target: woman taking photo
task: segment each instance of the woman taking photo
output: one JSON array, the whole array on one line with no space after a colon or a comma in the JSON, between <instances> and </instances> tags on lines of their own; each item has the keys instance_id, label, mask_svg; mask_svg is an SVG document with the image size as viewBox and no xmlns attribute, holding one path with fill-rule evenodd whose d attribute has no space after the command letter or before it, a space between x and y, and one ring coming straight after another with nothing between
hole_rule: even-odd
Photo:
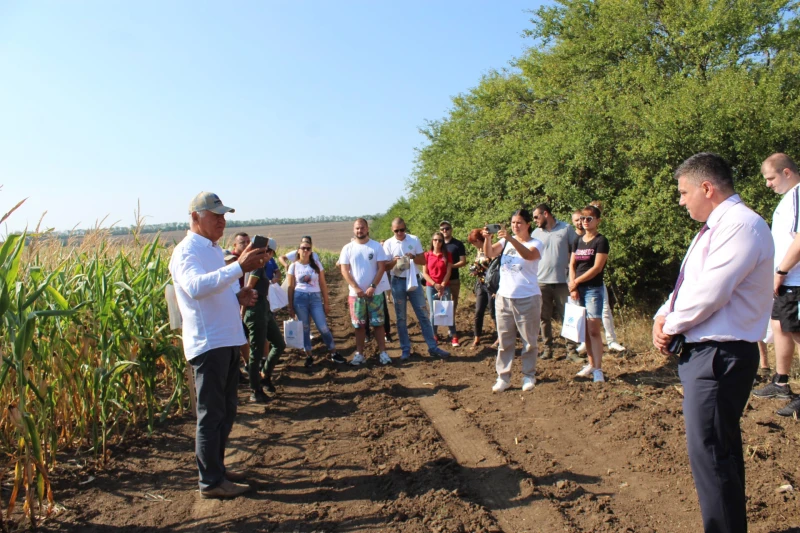
<instances>
[{"instance_id":1,"label":"woman taking photo","mask_svg":"<svg viewBox=\"0 0 800 533\"><path fill-rule=\"evenodd\" d=\"M493 323L495 320L495 310L493 298L488 289L485 282L485 275L491 260L487 257L483 251L484 239L480 229L473 229L468 236L468 240L478 251L473 264L469 270L470 275L475 277L474 292L476 299L474 326L474 339L472 344L473 348L479 346L482 333L485 313L488 307ZM493 350L497 348L498 342L492 345Z\"/></svg>"},{"instance_id":2,"label":"woman taking photo","mask_svg":"<svg viewBox=\"0 0 800 533\"><path fill-rule=\"evenodd\" d=\"M496 365L498 380L492 388L492 392L502 392L510 386L511 366L514 358L516 337L518 331L523 343L521 355L522 373L522 391L531 391L534 387L538 350L537 346L542 299L537 278L538 264L541 257L542 242L531 237L531 215L528 210L520 209L513 214L511 220L511 235L504 227L497 232L499 242L492 244L492 234L485 228L482 233L484 239L484 253L489 259L501 255L500 279L499 288L495 298L496 321L499 344Z\"/></svg>"},{"instance_id":3,"label":"woman taking photo","mask_svg":"<svg viewBox=\"0 0 800 533\"><path fill-rule=\"evenodd\" d=\"M452 261L444 247L444 238L442 233L437 231L433 234L429 251L424 253L425 263L422 268L422 274L426 282L426 294L429 306L430 319L435 334L438 328L434 323L434 300L451 300L449 282L452 271ZM449 327L450 337L456 337L455 323Z\"/></svg>"},{"instance_id":4,"label":"woman taking photo","mask_svg":"<svg viewBox=\"0 0 800 533\"><path fill-rule=\"evenodd\" d=\"M601 366L603 351L603 345L601 333L604 296L603 274L610 248L608 240L598 230L601 214L600 209L592 204L582 209L580 219L584 232L579 238L570 260L569 288L571 297L578 301L580 305L586 308L587 328L587 339L586 346L589 363L576 374L580 377L593 377L594 382L605 382Z\"/></svg>"},{"instance_id":5,"label":"woman taking photo","mask_svg":"<svg viewBox=\"0 0 800 533\"><path fill-rule=\"evenodd\" d=\"M313 319L320 334L329 351L329 360L336 363L345 363L346 361L335 349L334 340L326 321L326 316L329 312L329 299L327 286L322 265L315 259L310 242L302 242L298 251L298 258L288 267L287 278L289 283L288 298L288 311L293 320L295 316L303 323L304 345L306 356L305 366L309 367L313 364L312 349L310 335L310 320Z\"/></svg>"}]
</instances>

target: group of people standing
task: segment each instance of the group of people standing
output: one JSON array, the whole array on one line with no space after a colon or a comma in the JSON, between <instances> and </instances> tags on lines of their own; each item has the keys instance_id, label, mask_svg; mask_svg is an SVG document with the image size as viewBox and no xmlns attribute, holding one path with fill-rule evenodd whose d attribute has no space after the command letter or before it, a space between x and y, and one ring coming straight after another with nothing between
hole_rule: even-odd
<instances>
[{"instance_id":1,"label":"group of people standing","mask_svg":"<svg viewBox=\"0 0 800 533\"><path fill-rule=\"evenodd\" d=\"M759 342L764 339L770 317L776 352L776 372L771 382L754 393L757 397L790 399L778 415L800 415L800 401L787 385L795 346L800 340L800 175L794 162L784 154L773 154L761 166L768 187L784 196L774 214L772 229L735 194L731 166L717 154L701 153L688 158L675 172L680 200L692 219L705 223L687 250L675 287L653 320L653 345L666 356L678 356L688 450L706 532L743 532L747 531L744 468L740 421L759 367ZM197 397L196 456L202 497L231 498L247 490L246 474L225 468L224 451L236 412L240 347L245 343L242 315L251 337L259 330L272 345L265 366L259 358L264 348L251 342L250 381L269 383L271 364L285 347L267 305L262 303L276 274L267 268L277 247L271 238L265 247L248 246L243 237L227 265L218 243L225 228L225 213L232 212L215 194L202 192L190 203L191 229L172 254L170 268L183 321L183 347L194 374ZM494 393L509 389L517 335L522 338L521 367L523 392L535 387L540 321L544 340L543 358L552 357L553 335L549 322L571 298L587 310L587 361L578 374L602 383L602 312L609 299L602 279L611 245L599 231L601 212L597 205L589 205L573 214L574 229L555 219L547 205L539 204L531 214L523 208L512 214L509 229L488 227L470 232L469 242L479 249L471 274L475 275L476 307L474 346L480 344L485 310L493 308L498 337ZM349 287L348 306L358 348L350 364L363 364L367 324L378 342L380 363L392 363L385 346L385 293L392 291L402 361L412 355L406 316L409 301L418 319L429 355L444 358L450 355L438 345L428 306L437 299L458 298L457 269L466 264L466 252L453 241L451 224L444 220L426 252L399 217L392 221L393 236L381 244L371 239L367 220L356 220L353 240L342 249L338 264ZM310 354L309 322L314 319L333 361L343 363L324 318L330 308L322 264L314 256L310 238L304 238L287 270L291 286L289 312L304 322L305 350ZM421 291L413 273L419 268L427 288ZM450 330L450 343L458 345L457 331ZM250 271L246 282L236 282Z\"/></svg>"}]
</instances>

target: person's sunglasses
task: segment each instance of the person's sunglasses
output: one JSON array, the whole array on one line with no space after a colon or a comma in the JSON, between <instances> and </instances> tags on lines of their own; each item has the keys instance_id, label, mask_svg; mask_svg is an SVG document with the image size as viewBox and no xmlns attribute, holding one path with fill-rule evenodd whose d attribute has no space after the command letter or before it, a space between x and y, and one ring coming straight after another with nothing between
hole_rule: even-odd
<instances>
[{"instance_id":1,"label":"person's sunglasses","mask_svg":"<svg viewBox=\"0 0 800 533\"><path fill-rule=\"evenodd\" d=\"M580 219L581 221L590 222L594 221L595 219L595 217L591 216L581 216Z\"/></svg>"},{"instance_id":2,"label":"person's sunglasses","mask_svg":"<svg viewBox=\"0 0 800 533\"><path fill-rule=\"evenodd\" d=\"M448 232L452 230L452 228L450 227L441 227L440 230L443 231L448 231Z\"/></svg>"},{"instance_id":3,"label":"person's sunglasses","mask_svg":"<svg viewBox=\"0 0 800 533\"><path fill-rule=\"evenodd\" d=\"M392 231L396 234L399 233L406 232L406 228L399 228Z\"/></svg>"},{"instance_id":4,"label":"person's sunglasses","mask_svg":"<svg viewBox=\"0 0 800 533\"><path fill-rule=\"evenodd\" d=\"M302 245L299 249L302 251L310 251L311 249L311 247L302 247Z\"/></svg>"}]
</instances>

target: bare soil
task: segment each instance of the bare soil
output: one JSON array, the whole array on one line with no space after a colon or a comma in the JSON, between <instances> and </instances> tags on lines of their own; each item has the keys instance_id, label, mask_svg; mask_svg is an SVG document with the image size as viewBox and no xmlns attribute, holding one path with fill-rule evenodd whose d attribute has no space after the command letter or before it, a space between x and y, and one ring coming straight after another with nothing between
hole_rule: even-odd
<instances>
[{"instance_id":1,"label":"bare soil","mask_svg":"<svg viewBox=\"0 0 800 533\"><path fill-rule=\"evenodd\" d=\"M65 466L55 476L56 498L66 509L45 524L44 530L66 532L236 531L241 532L638 532L695 532L703 530L686 452L680 386L674 362L649 353L607 354L603 362L608 382L596 385L573 377L579 366L563 359L539 361L536 390L522 394L517 374L511 389L501 394L490 393L495 378L494 357L488 337L479 349L471 348L472 305L464 301L457 315L465 343L447 360L429 359L414 318L409 321L417 354L408 363L380 366L373 357L366 367L336 366L323 360L324 347L317 345L318 363L308 371L299 353L288 352L278 371L277 394L268 406L248 404L246 386L240 389L240 412L231 439L227 465L249 471L250 494L231 501L204 500L198 495L193 451L194 419L173 419L151 438L142 437L116 453L109 467L100 472ZM750 532L799 533L800 427L797 421L774 415L781 402L754 399L743 417ZM346 289L337 275L328 282L334 288L331 324L339 350L349 359L355 348L346 308ZM389 354L400 356L396 337ZM777 492L786 483L796 489Z\"/></svg>"}]
</instances>

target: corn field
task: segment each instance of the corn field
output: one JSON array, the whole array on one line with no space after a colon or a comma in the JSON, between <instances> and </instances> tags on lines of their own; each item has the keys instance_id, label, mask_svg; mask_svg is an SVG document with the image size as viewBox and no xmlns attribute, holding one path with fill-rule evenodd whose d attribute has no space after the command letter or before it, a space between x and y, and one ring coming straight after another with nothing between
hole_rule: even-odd
<instances>
[{"instance_id":1,"label":"corn field","mask_svg":"<svg viewBox=\"0 0 800 533\"><path fill-rule=\"evenodd\" d=\"M37 233L8 236L0 250L0 405L8 406L0 418L0 449L10 459L6 469L14 472L12 492L0 509L0 530L13 530L11 518L18 500L24 499L23 514L32 529L56 508L48 476L65 452L92 456L102 464L109 459L109 446L120 443L131 428L146 427L151 430L172 412L181 412L188 407L189 392L184 378L186 365L178 332L171 332L164 292L170 281L168 267L170 248L157 237L151 241L140 240L136 231L130 239L113 238L108 230L97 229L80 239L72 239L65 243L58 238ZM339 252L317 251L326 270L334 269ZM0 219L1 224L22 202Z\"/></svg>"},{"instance_id":2,"label":"corn field","mask_svg":"<svg viewBox=\"0 0 800 533\"><path fill-rule=\"evenodd\" d=\"M0 355L0 402L7 407L0 421L0 445L14 472L13 490L0 515L0 527L5 531L20 494L24 493L24 514L34 529L39 519L53 511L54 501L47 474L57 463L60 452L89 453L102 463L108 459L108 445L120 442L131 428L146 425L150 430L173 409L182 410L189 395L184 380L185 361L178 336L170 330L164 292L169 280L167 248L157 238L151 242L111 241L108 232L98 230L78 241L63 244L58 238L25 234L9 236L0 249Z\"/></svg>"}]
</instances>

